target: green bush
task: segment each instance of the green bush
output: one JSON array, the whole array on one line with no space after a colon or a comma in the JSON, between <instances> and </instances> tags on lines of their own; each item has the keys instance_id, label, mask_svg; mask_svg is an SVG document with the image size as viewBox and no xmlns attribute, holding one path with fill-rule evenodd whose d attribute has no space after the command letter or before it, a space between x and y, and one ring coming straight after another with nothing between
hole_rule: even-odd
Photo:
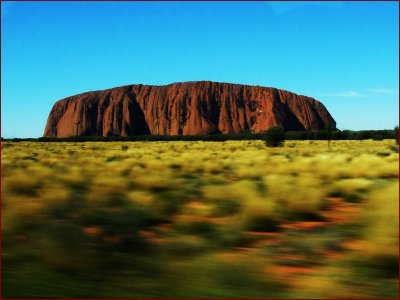
<instances>
[{"instance_id":1,"label":"green bush","mask_svg":"<svg viewBox=\"0 0 400 300\"><path fill-rule=\"evenodd\" d=\"M219 217L228 216L237 213L240 209L240 205L237 201L228 199L224 199L217 202L215 207L213 211L213 216Z\"/></svg>"},{"instance_id":2,"label":"green bush","mask_svg":"<svg viewBox=\"0 0 400 300\"><path fill-rule=\"evenodd\" d=\"M176 227L177 230L184 233L189 234L201 236L207 238L215 238L218 236L218 232L216 226L213 224L208 222L198 221L193 221L195 222L190 222L179 224Z\"/></svg>"},{"instance_id":3,"label":"green bush","mask_svg":"<svg viewBox=\"0 0 400 300\"><path fill-rule=\"evenodd\" d=\"M271 147L281 147L283 144L285 140L284 128L281 126L275 126L270 128L266 131L265 138L265 142L266 146Z\"/></svg>"},{"instance_id":4,"label":"green bush","mask_svg":"<svg viewBox=\"0 0 400 300\"><path fill-rule=\"evenodd\" d=\"M247 230L259 232L273 232L280 231L279 223L277 219L267 215L264 216L260 215L256 216L254 216L246 222L245 227L246 231Z\"/></svg>"},{"instance_id":5,"label":"green bush","mask_svg":"<svg viewBox=\"0 0 400 300\"><path fill-rule=\"evenodd\" d=\"M383 136L379 134L376 134L372 136L372 139L378 141L379 141L383 140Z\"/></svg>"}]
</instances>

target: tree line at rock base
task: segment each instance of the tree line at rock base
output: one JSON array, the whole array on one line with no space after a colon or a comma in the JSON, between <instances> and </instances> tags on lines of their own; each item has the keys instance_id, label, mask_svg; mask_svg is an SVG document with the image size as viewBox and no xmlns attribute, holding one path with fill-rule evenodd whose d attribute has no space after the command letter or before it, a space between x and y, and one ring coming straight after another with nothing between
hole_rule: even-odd
<instances>
[{"instance_id":1,"label":"tree line at rock base","mask_svg":"<svg viewBox=\"0 0 400 300\"><path fill-rule=\"evenodd\" d=\"M123 137L119 136L110 136L106 137L100 136L75 136L59 138L55 137L25 138L1 138L1 141L8 141L17 142L22 141L45 142L91 142L96 141L103 142L126 141L217 141L240 140L266 140L268 134L268 130L264 132L256 133L247 132L238 134L223 134L201 135L147 135ZM375 140L392 139L398 140L398 128L393 129L375 130L362 130L358 131L348 130L328 130L330 129L319 131L288 131L284 132L284 140L364 140L371 139Z\"/></svg>"}]
</instances>

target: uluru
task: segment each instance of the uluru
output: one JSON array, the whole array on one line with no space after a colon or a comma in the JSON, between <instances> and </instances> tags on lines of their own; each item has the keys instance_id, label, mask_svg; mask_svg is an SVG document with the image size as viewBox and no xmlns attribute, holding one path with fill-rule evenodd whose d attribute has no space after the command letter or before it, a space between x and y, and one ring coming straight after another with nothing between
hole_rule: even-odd
<instances>
[{"instance_id":1,"label":"uluru","mask_svg":"<svg viewBox=\"0 0 400 300\"><path fill-rule=\"evenodd\" d=\"M159 135L200 135L222 133L262 132L273 126L283 126L285 130L308 131L322 130L329 126L336 129L336 122L322 103L313 98L274 88L248 85L202 81L175 83L162 86L135 84L98 91L93 91L68 97L55 103L49 115L43 137L94 136L110 136Z\"/></svg>"}]
</instances>

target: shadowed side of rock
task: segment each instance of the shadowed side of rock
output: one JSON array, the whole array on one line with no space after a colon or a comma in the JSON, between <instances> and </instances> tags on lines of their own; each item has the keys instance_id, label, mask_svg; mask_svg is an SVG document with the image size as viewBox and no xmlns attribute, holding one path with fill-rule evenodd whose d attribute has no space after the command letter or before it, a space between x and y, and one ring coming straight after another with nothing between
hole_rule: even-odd
<instances>
[{"instance_id":1,"label":"shadowed side of rock","mask_svg":"<svg viewBox=\"0 0 400 300\"><path fill-rule=\"evenodd\" d=\"M222 133L239 133L247 131L256 132L264 131L272 126L281 125L287 130L322 130L329 125L336 129L336 123L323 104L312 98L273 88L214 82L202 81L177 83L164 86L132 85L100 91L86 93L69 97L55 103L50 113L44 133L44 137L95 136L126 136L151 134L170 135L192 135Z\"/></svg>"}]
</instances>

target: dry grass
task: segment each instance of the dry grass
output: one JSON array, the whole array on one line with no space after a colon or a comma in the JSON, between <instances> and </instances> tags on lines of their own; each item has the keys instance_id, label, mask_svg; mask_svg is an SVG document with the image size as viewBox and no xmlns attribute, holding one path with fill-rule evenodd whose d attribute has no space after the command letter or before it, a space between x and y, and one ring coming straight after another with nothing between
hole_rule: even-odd
<instances>
[{"instance_id":1,"label":"dry grass","mask_svg":"<svg viewBox=\"0 0 400 300\"><path fill-rule=\"evenodd\" d=\"M124 150L119 142L53 143L11 143L2 149L2 217L5 294L10 297L48 296L53 297L173 297L188 296L181 286L192 287L193 296L214 297L350 297L396 297L398 284L393 283L398 256L398 154L390 150L394 141L363 141L336 141L328 148L326 142L293 141L280 148L266 148L262 141L192 142L125 142ZM106 271L115 279L101 275Z\"/></svg>"}]
</instances>

